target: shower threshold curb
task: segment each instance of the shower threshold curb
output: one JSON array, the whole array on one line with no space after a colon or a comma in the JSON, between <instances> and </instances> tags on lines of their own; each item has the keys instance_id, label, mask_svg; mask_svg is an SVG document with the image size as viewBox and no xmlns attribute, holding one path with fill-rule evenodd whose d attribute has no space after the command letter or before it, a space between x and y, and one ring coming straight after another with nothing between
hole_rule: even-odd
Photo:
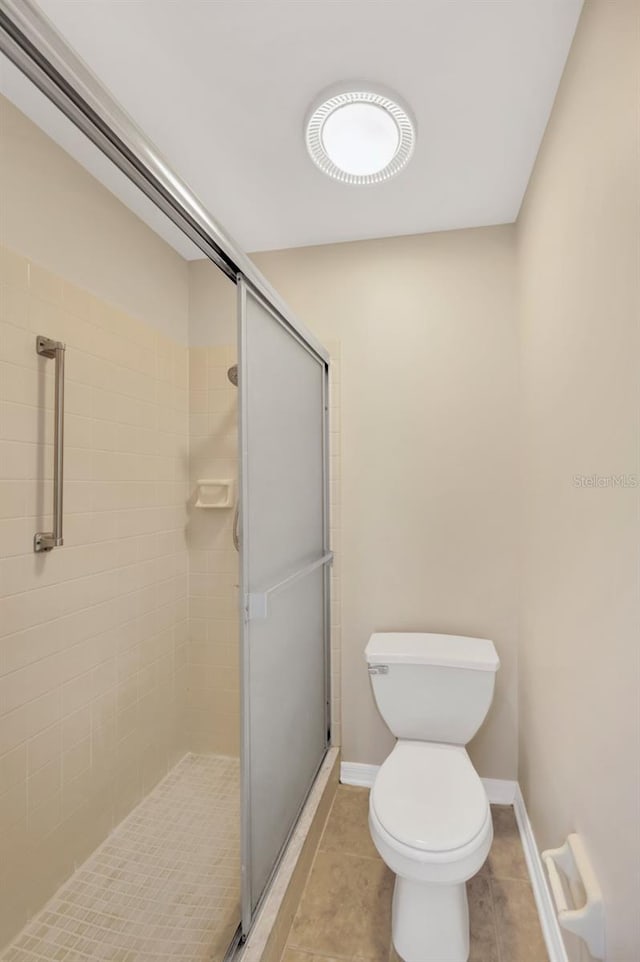
<instances>
[{"instance_id":1,"label":"shower threshold curb","mask_svg":"<svg viewBox=\"0 0 640 962\"><path fill-rule=\"evenodd\" d=\"M239 948L233 962L279 962L311 865L338 783L340 754L340 749L336 747L328 750L297 824L255 923L245 944Z\"/></svg>"}]
</instances>

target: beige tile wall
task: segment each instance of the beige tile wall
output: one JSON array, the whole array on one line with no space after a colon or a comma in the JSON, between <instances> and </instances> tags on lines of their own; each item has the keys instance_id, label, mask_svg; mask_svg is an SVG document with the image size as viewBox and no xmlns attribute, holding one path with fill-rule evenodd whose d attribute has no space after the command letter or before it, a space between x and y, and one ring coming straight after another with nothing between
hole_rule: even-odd
<instances>
[{"instance_id":1,"label":"beige tile wall","mask_svg":"<svg viewBox=\"0 0 640 962\"><path fill-rule=\"evenodd\" d=\"M185 727L192 751L239 755L240 711L239 684L238 555L234 548L232 534L234 509L206 509L195 507L198 479L232 479L237 487L237 390L227 379L227 370L236 360L235 346L193 347L189 352L189 407L190 481L188 537L190 570L189 587L188 693L185 709Z\"/></svg>"},{"instance_id":2,"label":"beige tile wall","mask_svg":"<svg viewBox=\"0 0 640 962\"><path fill-rule=\"evenodd\" d=\"M187 343L191 294L188 262L137 215L6 98L0 94L0 242L112 304L116 304L176 340ZM63 141L76 129L58 112L54 125ZM161 216L156 208L152 222L168 236L180 235L167 219L161 229ZM189 243L183 235L180 246L182 252ZM194 244L191 256L200 256ZM154 209L149 201L148 212Z\"/></svg>"},{"instance_id":3,"label":"beige tile wall","mask_svg":"<svg viewBox=\"0 0 640 962\"><path fill-rule=\"evenodd\" d=\"M186 678L188 565L184 531L188 452L188 351L150 327L4 248L0 258L0 839L0 946L11 936L185 751L187 745L177 721L183 706ZM53 362L38 358L33 343L38 332L67 342L65 548L37 557L32 550L33 532L50 527L52 444Z\"/></svg>"},{"instance_id":4,"label":"beige tile wall","mask_svg":"<svg viewBox=\"0 0 640 962\"><path fill-rule=\"evenodd\" d=\"M239 753L240 720L238 586L239 577L238 556L232 540L233 509L203 509L195 507L197 479L233 479L237 483L237 390L228 380L227 369L237 361L235 345L190 348L190 487L188 535L190 572L189 585L188 693L185 705L186 732L192 750L235 755ZM330 392L331 422L330 446L331 512L331 542L335 555L332 578L332 739L334 745L339 745L341 724L340 693L341 604L340 587L340 524L339 501L340 467L340 344L336 340L327 346L332 358Z\"/></svg>"}]
</instances>

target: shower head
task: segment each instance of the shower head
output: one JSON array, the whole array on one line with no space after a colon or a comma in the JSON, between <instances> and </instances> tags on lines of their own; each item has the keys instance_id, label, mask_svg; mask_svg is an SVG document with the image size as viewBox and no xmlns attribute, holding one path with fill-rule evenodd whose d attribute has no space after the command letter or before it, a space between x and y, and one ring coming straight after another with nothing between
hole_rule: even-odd
<instances>
[{"instance_id":1,"label":"shower head","mask_svg":"<svg viewBox=\"0 0 640 962\"><path fill-rule=\"evenodd\" d=\"M229 368L227 372L227 376L229 380L233 385L237 387L238 383L238 365L236 364Z\"/></svg>"}]
</instances>

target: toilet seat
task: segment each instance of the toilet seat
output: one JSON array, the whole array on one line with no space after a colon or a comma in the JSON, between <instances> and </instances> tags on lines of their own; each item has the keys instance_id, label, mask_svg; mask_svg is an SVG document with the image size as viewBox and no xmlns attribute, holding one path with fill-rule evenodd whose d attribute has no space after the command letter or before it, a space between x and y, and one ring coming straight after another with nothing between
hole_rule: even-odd
<instances>
[{"instance_id":1,"label":"toilet seat","mask_svg":"<svg viewBox=\"0 0 640 962\"><path fill-rule=\"evenodd\" d=\"M458 746L400 740L379 771L370 795L369 822L374 843L386 864L401 877L423 881L451 883L467 880L478 871L488 854L493 836L491 813L485 790L464 749Z\"/></svg>"},{"instance_id":2,"label":"toilet seat","mask_svg":"<svg viewBox=\"0 0 640 962\"><path fill-rule=\"evenodd\" d=\"M408 741L399 741L378 772L371 794L371 804L376 817L388 834L401 844L426 852L437 853L455 852L469 845L483 830L490 811L485 790L463 747Z\"/></svg>"}]
</instances>

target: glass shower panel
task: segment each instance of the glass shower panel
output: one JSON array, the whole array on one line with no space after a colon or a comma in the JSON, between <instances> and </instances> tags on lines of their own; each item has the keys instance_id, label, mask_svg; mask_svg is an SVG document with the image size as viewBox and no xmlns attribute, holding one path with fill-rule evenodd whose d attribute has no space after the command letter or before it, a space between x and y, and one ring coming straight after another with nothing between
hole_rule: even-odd
<instances>
[{"instance_id":1,"label":"glass shower panel","mask_svg":"<svg viewBox=\"0 0 640 962\"><path fill-rule=\"evenodd\" d=\"M327 635L328 566L326 492L326 364L241 280L239 284L240 350L242 515L243 717L243 929L247 931L257 905L291 831L325 753L328 741L326 639Z\"/></svg>"}]
</instances>

